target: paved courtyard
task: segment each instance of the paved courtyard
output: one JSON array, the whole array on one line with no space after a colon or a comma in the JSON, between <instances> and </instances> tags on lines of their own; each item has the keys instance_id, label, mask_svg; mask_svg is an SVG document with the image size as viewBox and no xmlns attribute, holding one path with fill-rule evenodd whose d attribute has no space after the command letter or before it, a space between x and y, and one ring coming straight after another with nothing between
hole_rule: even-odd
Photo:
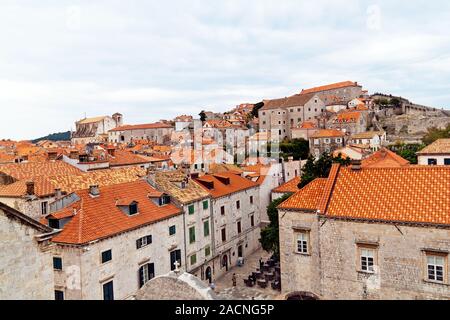
<instances>
[{"instance_id":1,"label":"paved courtyard","mask_svg":"<svg viewBox=\"0 0 450 320\"><path fill-rule=\"evenodd\" d=\"M247 279L249 275L259 267L259 259L262 257L265 262L268 258L269 260L270 254L261 249L245 259L245 264L241 267L234 267L229 270L230 271L216 281L216 288L215 290L219 298L226 300L269 300L280 299L280 292L274 290L270 287L263 289L257 286L250 288L245 286L244 279ZM237 282L237 286L233 288L232 281L232 276L234 272L236 274Z\"/></svg>"}]
</instances>

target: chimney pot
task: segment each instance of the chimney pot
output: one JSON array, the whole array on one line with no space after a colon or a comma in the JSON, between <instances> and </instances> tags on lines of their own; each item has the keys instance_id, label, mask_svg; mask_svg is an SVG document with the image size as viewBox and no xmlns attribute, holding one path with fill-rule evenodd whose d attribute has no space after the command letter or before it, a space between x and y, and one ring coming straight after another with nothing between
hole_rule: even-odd
<instances>
[{"instance_id":1,"label":"chimney pot","mask_svg":"<svg viewBox=\"0 0 450 320\"><path fill-rule=\"evenodd\" d=\"M55 191L55 197L58 201L62 196L62 193L60 188L56 188Z\"/></svg>"},{"instance_id":2,"label":"chimney pot","mask_svg":"<svg viewBox=\"0 0 450 320\"><path fill-rule=\"evenodd\" d=\"M97 185L91 185L89 188L89 194L94 197L96 197L100 195L100 193L99 186Z\"/></svg>"},{"instance_id":3,"label":"chimney pot","mask_svg":"<svg viewBox=\"0 0 450 320\"><path fill-rule=\"evenodd\" d=\"M35 193L35 183L33 181L29 181L27 182L26 183L27 195L34 195Z\"/></svg>"},{"instance_id":4,"label":"chimney pot","mask_svg":"<svg viewBox=\"0 0 450 320\"><path fill-rule=\"evenodd\" d=\"M354 171L360 171L361 169L361 160L356 159L351 161L351 169Z\"/></svg>"}]
</instances>

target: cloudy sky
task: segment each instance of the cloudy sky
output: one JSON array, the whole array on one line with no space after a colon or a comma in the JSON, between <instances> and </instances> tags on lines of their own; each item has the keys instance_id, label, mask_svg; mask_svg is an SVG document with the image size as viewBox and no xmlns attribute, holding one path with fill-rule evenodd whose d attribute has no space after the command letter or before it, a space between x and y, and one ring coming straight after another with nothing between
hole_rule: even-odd
<instances>
[{"instance_id":1,"label":"cloudy sky","mask_svg":"<svg viewBox=\"0 0 450 320\"><path fill-rule=\"evenodd\" d=\"M0 138L28 139L73 128L75 120L88 116L123 113L127 123L145 123L186 113L197 114L203 109L223 111L241 103L290 95L308 87L345 80L357 81L371 92L386 92L405 96L418 103L450 109L450 1L423 1L289 0L208 0L127 1L111 0L0 0Z\"/></svg>"}]
</instances>

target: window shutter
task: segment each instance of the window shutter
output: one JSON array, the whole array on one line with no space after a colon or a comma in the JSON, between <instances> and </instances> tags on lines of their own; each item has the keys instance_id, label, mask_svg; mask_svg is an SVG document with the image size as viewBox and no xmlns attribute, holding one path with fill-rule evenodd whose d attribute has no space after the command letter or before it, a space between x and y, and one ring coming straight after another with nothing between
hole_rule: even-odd
<instances>
[{"instance_id":1,"label":"window shutter","mask_svg":"<svg viewBox=\"0 0 450 320\"><path fill-rule=\"evenodd\" d=\"M136 248L139 249L141 248L141 242L139 238L137 241L136 239Z\"/></svg>"}]
</instances>

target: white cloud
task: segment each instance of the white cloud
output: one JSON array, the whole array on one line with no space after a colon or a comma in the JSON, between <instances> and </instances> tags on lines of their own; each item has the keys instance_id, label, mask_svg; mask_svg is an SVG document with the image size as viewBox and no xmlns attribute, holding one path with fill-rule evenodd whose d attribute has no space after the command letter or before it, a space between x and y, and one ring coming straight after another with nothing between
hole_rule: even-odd
<instances>
[{"instance_id":1,"label":"white cloud","mask_svg":"<svg viewBox=\"0 0 450 320\"><path fill-rule=\"evenodd\" d=\"M0 137L30 138L56 131L68 130L85 112L89 115L108 114L118 111L124 113L126 122L144 122L173 117L180 113L198 114L201 109L208 107L223 111L239 103L289 95L307 87L342 80L356 80L372 91L392 91L424 104L450 106L449 90L450 46L448 11L450 6L447 1L432 2L416 0L413 7L392 1L322 0L309 1L231 0L216 2L202 0L154 1L85 0L67 1L42 0L38 2L3 0L0 10L0 102L1 109ZM381 23L375 28L368 28L372 4L379 8Z\"/></svg>"}]
</instances>

